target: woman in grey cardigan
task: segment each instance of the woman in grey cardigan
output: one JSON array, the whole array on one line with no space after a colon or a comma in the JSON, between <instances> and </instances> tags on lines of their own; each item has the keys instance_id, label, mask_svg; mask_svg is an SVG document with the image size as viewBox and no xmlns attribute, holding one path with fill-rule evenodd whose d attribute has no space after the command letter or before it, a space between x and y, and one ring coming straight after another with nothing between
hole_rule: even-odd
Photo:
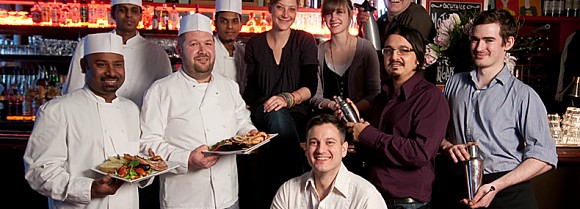
<instances>
[{"instance_id":1,"label":"woman in grey cardigan","mask_svg":"<svg viewBox=\"0 0 580 209\"><path fill-rule=\"evenodd\" d=\"M348 30L352 19L352 4L350 0L325 0L322 6L322 15L323 19L331 33L331 39L325 42L320 43L318 47L320 63L318 73L318 88L316 93L311 100L311 104L315 110L324 112L329 111L333 111L336 103L333 100L333 96L341 96L344 98L350 98L357 106L362 117L370 108L370 103L375 96L380 93L380 73L378 56L371 42L367 40L350 35Z\"/></svg>"}]
</instances>

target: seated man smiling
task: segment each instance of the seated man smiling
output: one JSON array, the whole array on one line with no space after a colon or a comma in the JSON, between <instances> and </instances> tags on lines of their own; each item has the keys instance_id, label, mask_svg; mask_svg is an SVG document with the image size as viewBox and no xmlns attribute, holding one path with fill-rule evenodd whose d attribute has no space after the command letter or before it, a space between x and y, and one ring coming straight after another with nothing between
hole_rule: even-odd
<instances>
[{"instance_id":1,"label":"seated man smiling","mask_svg":"<svg viewBox=\"0 0 580 209\"><path fill-rule=\"evenodd\" d=\"M279 188L270 209L311 208L355 208L360 209L367 208L378 209L387 208L386 204L377 189L370 183L361 177L348 171L342 162L342 158L346 156L347 152L348 144L345 140L346 128L345 124L335 116L327 114L321 114L311 119L307 126L306 153L307 158L312 170L298 177L291 179L286 182Z\"/></svg>"}]
</instances>

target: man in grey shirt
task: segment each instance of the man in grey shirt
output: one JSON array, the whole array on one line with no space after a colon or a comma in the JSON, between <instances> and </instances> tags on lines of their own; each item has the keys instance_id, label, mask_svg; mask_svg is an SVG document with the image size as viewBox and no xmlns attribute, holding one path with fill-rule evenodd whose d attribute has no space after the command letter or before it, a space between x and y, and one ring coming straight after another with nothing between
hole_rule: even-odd
<instances>
[{"instance_id":1,"label":"man in grey shirt","mask_svg":"<svg viewBox=\"0 0 580 209\"><path fill-rule=\"evenodd\" d=\"M557 157L554 141L551 137L548 125L546 109L537 93L530 87L514 77L504 63L505 54L514 44L517 31L514 19L506 10L487 10L474 19L474 25L470 35L472 56L477 69L470 72L456 74L447 81L444 91L451 109L451 124L448 129L448 139L442 141L440 148L456 162L470 159L465 146L473 144L478 145L484 158L484 172L483 183L472 200L464 199L460 201L472 208L514 208L529 209L538 208L530 180L556 167Z\"/></svg>"}]
</instances>

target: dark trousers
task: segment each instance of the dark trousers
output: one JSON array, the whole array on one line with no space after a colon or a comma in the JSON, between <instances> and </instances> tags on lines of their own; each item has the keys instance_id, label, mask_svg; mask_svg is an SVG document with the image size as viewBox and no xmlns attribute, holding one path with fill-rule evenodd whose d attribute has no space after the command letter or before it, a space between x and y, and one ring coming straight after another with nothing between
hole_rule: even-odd
<instances>
[{"instance_id":1,"label":"dark trousers","mask_svg":"<svg viewBox=\"0 0 580 209\"><path fill-rule=\"evenodd\" d=\"M240 192L240 209L268 209L278 189L285 181L303 174L305 169L304 163L306 162L304 152L300 146L300 141L304 136L304 127L307 117L291 110L287 108L267 113L263 113L263 106L260 106L252 115L252 120L254 124L260 130L269 133L278 133L278 137L272 138L270 142L259 148L256 154L252 154L248 156L238 156L238 169Z\"/></svg>"},{"instance_id":2,"label":"dark trousers","mask_svg":"<svg viewBox=\"0 0 580 209\"><path fill-rule=\"evenodd\" d=\"M462 163L453 163L450 158L442 155L436 155L436 177L433 185L432 202L432 208L437 209L466 209L470 208L459 202L464 198L468 197L464 171ZM490 205L488 209L537 209L538 207L532 186L531 181L526 181L507 188L497 193ZM486 174L483 178L483 184L489 183L499 178L508 172L499 172L501 173Z\"/></svg>"},{"instance_id":3,"label":"dark trousers","mask_svg":"<svg viewBox=\"0 0 580 209\"><path fill-rule=\"evenodd\" d=\"M527 181L514 185L513 185L497 193L493 200L487 209L537 209L538 207L534 193L531 181ZM508 172L502 172L498 173L484 175L483 182L484 184L489 183L499 178Z\"/></svg>"}]
</instances>

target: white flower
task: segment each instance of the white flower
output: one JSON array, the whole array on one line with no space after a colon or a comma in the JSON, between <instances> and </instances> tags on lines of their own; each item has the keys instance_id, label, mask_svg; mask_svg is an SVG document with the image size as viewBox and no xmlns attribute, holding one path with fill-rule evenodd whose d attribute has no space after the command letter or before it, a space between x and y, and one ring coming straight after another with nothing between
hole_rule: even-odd
<instances>
[{"instance_id":1,"label":"white flower","mask_svg":"<svg viewBox=\"0 0 580 209\"><path fill-rule=\"evenodd\" d=\"M435 63L439 57L439 47L436 45L432 43L431 43L427 45L426 49L425 58L425 62L424 66L425 68Z\"/></svg>"},{"instance_id":2,"label":"white flower","mask_svg":"<svg viewBox=\"0 0 580 209\"><path fill-rule=\"evenodd\" d=\"M445 50L449 47L451 38L449 34L445 32L438 32L437 36L434 39L434 43L440 46L440 49L444 51Z\"/></svg>"},{"instance_id":3,"label":"white flower","mask_svg":"<svg viewBox=\"0 0 580 209\"><path fill-rule=\"evenodd\" d=\"M514 69L516 64L517 58L513 56L511 56L509 52L505 54L504 58L504 62L507 66L510 72L513 73L513 69Z\"/></svg>"}]
</instances>

